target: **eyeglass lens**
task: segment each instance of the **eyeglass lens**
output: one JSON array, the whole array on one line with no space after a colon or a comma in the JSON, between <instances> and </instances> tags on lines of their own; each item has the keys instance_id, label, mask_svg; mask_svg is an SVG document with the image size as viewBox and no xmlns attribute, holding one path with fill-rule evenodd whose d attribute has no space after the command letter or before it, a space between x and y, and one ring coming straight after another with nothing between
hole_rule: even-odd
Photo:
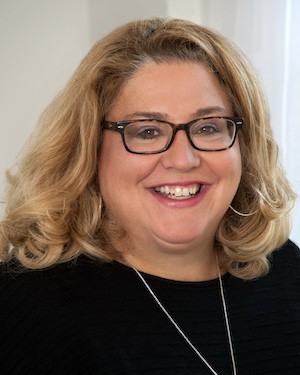
<instances>
[{"instance_id":1,"label":"eyeglass lens","mask_svg":"<svg viewBox=\"0 0 300 375\"><path fill-rule=\"evenodd\" d=\"M130 123L124 128L124 139L127 146L132 152L158 152L166 149L169 145L173 137L173 128L171 124L165 122L152 120L148 121L143 120ZM211 118L209 119L200 119L187 125L188 131L188 136L194 147L206 150L220 150L230 146L235 135L235 123L229 119L219 118Z\"/></svg>"}]
</instances>

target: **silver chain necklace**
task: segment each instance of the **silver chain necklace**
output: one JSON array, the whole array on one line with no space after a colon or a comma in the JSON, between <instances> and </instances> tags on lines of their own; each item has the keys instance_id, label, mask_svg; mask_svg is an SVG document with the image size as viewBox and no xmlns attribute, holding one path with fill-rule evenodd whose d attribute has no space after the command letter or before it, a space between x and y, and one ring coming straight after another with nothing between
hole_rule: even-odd
<instances>
[{"instance_id":1,"label":"silver chain necklace","mask_svg":"<svg viewBox=\"0 0 300 375\"><path fill-rule=\"evenodd\" d=\"M167 317L172 324L189 346L206 366L210 370L213 375L219 375L195 346L167 310L154 292L140 272L135 268L131 266L138 276L152 297L158 305L162 311ZM218 273L218 277L221 297L224 316L229 347L232 365L233 371L233 375L237 375L237 369L234 352L233 345L232 336L230 328L229 320L228 315L228 311L225 298L223 284L217 257Z\"/></svg>"}]
</instances>

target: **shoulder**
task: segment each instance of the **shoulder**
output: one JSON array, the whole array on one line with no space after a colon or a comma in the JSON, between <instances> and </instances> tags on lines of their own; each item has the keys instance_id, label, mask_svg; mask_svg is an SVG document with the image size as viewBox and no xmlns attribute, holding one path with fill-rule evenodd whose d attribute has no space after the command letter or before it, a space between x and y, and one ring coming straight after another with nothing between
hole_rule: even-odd
<instances>
[{"instance_id":1,"label":"shoulder","mask_svg":"<svg viewBox=\"0 0 300 375\"><path fill-rule=\"evenodd\" d=\"M273 251L268 257L270 268L268 273L258 278L247 281L235 278L229 278L229 280L233 280L232 285L235 286L234 290L239 299L243 295L254 301L266 302L266 296L268 295L271 299L272 303L276 301L284 307L282 301L284 299L289 299L299 304L300 302L300 250L298 246L290 240L288 240L281 246L273 250Z\"/></svg>"},{"instance_id":2,"label":"shoulder","mask_svg":"<svg viewBox=\"0 0 300 375\"><path fill-rule=\"evenodd\" d=\"M17 264L0 265L0 297L4 310L8 304L11 309L24 309L33 302L37 307L37 309L41 309L45 306L54 308L60 306L71 309L75 307L79 308L83 302L90 298L95 301L96 300L102 299L104 306L117 298L125 284L130 284L130 280L132 275L129 270L123 268L114 262L104 262L81 255L78 259L41 270L21 270Z\"/></svg>"},{"instance_id":3,"label":"shoulder","mask_svg":"<svg viewBox=\"0 0 300 375\"><path fill-rule=\"evenodd\" d=\"M277 293L279 298L281 299L292 301L297 305L298 312L300 308L300 250L298 246L289 239L286 243L272 253L270 259L270 271L268 275L263 278L270 282L274 289L273 293Z\"/></svg>"},{"instance_id":4,"label":"shoulder","mask_svg":"<svg viewBox=\"0 0 300 375\"><path fill-rule=\"evenodd\" d=\"M0 265L0 373L4 370L8 373L39 373L43 374L94 373L83 370L94 365L95 358L94 354L97 346L106 347L111 344L111 339L115 324L115 316L119 312L122 317L126 317L124 309L126 294L132 298L136 287L132 271L114 262L107 263L81 256L75 261L57 265L48 269L36 271L20 271L17 264Z\"/></svg>"},{"instance_id":5,"label":"shoulder","mask_svg":"<svg viewBox=\"0 0 300 375\"><path fill-rule=\"evenodd\" d=\"M31 287L35 286L38 288L46 288L49 283L52 287L64 285L65 286L79 284L83 286L86 286L95 282L99 284L107 284L118 280L117 276L126 277L129 272L126 272L126 268L115 262L105 262L94 258L90 258L84 255L82 255L71 261L61 263L45 269L35 270L23 269L15 260L7 264L0 264L0 288L3 288L3 284L7 287L14 285L25 289L30 285Z\"/></svg>"},{"instance_id":6,"label":"shoulder","mask_svg":"<svg viewBox=\"0 0 300 375\"><path fill-rule=\"evenodd\" d=\"M288 239L280 248L274 250L270 257L271 267L274 269L281 269L284 271L288 271L292 274L300 274L300 249L295 243Z\"/></svg>"}]
</instances>

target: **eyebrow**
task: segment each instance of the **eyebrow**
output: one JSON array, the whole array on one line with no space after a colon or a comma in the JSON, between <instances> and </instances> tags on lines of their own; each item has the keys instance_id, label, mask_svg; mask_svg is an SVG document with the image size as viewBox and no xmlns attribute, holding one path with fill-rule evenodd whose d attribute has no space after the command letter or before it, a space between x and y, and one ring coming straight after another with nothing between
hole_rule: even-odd
<instances>
[{"instance_id":1,"label":"eyebrow","mask_svg":"<svg viewBox=\"0 0 300 375\"><path fill-rule=\"evenodd\" d=\"M201 117L211 115L213 114L222 115L228 114L229 111L223 107L219 106L212 106L214 107L210 107L202 108L198 110L194 113L192 115L196 117Z\"/></svg>"},{"instance_id":2,"label":"eyebrow","mask_svg":"<svg viewBox=\"0 0 300 375\"><path fill-rule=\"evenodd\" d=\"M201 117L213 115L229 115L227 110L224 108L220 106L214 106L210 107L207 107L199 109L195 112L191 114L191 117L198 118L196 117ZM128 120L140 117L144 118L162 120L167 120L168 116L169 115L160 112L156 112L150 111L152 112L134 112L127 115L126 118Z\"/></svg>"}]
</instances>

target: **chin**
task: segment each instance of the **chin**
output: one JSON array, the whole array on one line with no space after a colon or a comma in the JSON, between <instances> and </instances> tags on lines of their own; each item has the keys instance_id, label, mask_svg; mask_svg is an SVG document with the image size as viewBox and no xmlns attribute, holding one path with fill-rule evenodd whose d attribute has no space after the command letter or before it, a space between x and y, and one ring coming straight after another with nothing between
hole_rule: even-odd
<instances>
[{"instance_id":1,"label":"chin","mask_svg":"<svg viewBox=\"0 0 300 375\"><path fill-rule=\"evenodd\" d=\"M208 239L204 239L204 236L199 237L199 235L195 236L178 236L178 233L173 236L167 235L169 236L164 237L160 237L161 246L166 249L170 251L183 252L188 252L192 250L194 248L200 248L205 244L203 243L209 242Z\"/></svg>"}]
</instances>

